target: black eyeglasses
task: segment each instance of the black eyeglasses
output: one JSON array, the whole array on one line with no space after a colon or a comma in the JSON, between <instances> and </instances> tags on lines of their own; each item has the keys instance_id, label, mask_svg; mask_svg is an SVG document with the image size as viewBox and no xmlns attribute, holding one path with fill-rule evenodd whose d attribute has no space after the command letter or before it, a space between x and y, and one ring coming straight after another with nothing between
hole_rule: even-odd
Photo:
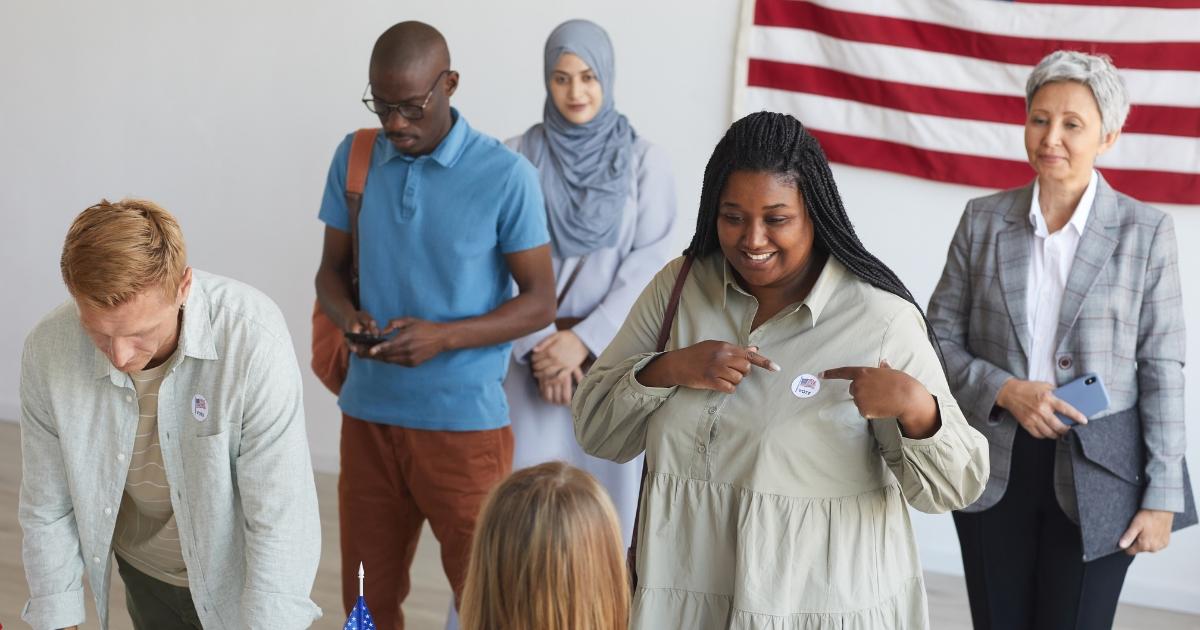
<instances>
[{"instance_id":1,"label":"black eyeglasses","mask_svg":"<svg viewBox=\"0 0 1200 630\"><path fill-rule=\"evenodd\" d=\"M419 120L423 118L425 109L428 105L436 88L442 77L453 71L448 69L440 72L420 106L404 103L391 103L371 97L371 86L369 82L361 99L368 110L386 120L393 110L404 118L410 120Z\"/></svg>"}]
</instances>

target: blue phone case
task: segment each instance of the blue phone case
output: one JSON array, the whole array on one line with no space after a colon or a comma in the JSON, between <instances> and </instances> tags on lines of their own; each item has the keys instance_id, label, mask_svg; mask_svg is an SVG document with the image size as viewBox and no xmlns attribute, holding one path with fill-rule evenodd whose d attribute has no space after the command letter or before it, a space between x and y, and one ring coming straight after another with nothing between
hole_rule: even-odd
<instances>
[{"instance_id":1,"label":"blue phone case","mask_svg":"<svg viewBox=\"0 0 1200 630\"><path fill-rule=\"evenodd\" d=\"M1090 373L1084 375L1073 381L1054 390L1055 396L1071 405L1089 419L1108 408L1110 401L1109 395L1103 382L1099 375ZM1055 413L1061 422L1072 427L1076 422L1059 413Z\"/></svg>"}]
</instances>

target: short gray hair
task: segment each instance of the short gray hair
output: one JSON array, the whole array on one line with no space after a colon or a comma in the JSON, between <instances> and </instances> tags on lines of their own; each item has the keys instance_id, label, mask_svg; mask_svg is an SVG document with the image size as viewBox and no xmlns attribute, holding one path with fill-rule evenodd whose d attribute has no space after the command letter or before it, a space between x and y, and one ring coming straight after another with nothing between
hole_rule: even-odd
<instances>
[{"instance_id":1,"label":"short gray hair","mask_svg":"<svg viewBox=\"0 0 1200 630\"><path fill-rule=\"evenodd\" d=\"M1034 96L1044 85L1055 82L1072 81L1082 84L1091 90L1100 111L1102 124L1102 135L1120 131L1124 124L1130 110L1130 104L1125 84L1109 57L1103 54L1095 55L1076 51L1058 50L1044 57L1032 71L1026 85L1026 112L1030 110Z\"/></svg>"}]
</instances>

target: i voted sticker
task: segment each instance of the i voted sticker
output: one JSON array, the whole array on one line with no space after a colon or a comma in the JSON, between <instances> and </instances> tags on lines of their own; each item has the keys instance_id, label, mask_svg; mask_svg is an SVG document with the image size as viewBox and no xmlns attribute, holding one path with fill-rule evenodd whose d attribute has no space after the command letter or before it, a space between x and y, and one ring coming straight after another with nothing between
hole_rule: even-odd
<instances>
[{"instance_id":1,"label":"i voted sticker","mask_svg":"<svg viewBox=\"0 0 1200 630\"><path fill-rule=\"evenodd\" d=\"M206 399L203 395L195 394L192 400L192 414L196 420L202 422L206 420L209 414L209 406Z\"/></svg>"},{"instance_id":2,"label":"i voted sticker","mask_svg":"<svg viewBox=\"0 0 1200 630\"><path fill-rule=\"evenodd\" d=\"M809 398L817 394L820 388L820 383L816 376L809 374L802 374L795 378L791 385L791 390L794 395L799 398Z\"/></svg>"}]
</instances>

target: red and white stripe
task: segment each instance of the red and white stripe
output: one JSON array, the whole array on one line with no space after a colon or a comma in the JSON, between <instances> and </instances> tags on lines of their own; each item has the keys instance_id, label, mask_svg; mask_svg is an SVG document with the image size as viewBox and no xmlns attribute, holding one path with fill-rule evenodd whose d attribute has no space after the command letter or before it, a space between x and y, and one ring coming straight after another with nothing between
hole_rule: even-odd
<instances>
[{"instance_id":1,"label":"red and white stripe","mask_svg":"<svg viewBox=\"0 0 1200 630\"><path fill-rule=\"evenodd\" d=\"M745 0L739 42L734 101L735 118L760 109L793 113L817 136L831 161L897 172L923 178L1001 189L1025 184L1035 176L1025 157L1023 135L1025 82L1035 63L1052 50L1068 49L1109 54L1125 80L1134 106L1119 140L1097 163L1112 186L1145 202L1200 204L1200 8L1170 9L1069 4L1032 4L977 0ZM1149 4L1154 0L1124 0L1124 4ZM1200 2L1187 0L1177 3L1200 7Z\"/></svg>"}]
</instances>

